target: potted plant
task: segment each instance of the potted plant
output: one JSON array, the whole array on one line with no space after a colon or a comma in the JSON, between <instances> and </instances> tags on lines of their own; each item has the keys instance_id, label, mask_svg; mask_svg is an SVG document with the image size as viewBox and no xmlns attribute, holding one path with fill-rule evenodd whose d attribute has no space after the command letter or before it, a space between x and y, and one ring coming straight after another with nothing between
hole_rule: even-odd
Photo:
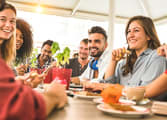
<instances>
[{"instance_id":1,"label":"potted plant","mask_svg":"<svg viewBox=\"0 0 167 120\"><path fill-rule=\"evenodd\" d=\"M51 49L53 57L56 58L57 66L57 67L61 68L59 67L63 67L66 65L64 64L69 64L70 50L68 47L65 47L63 51L58 53L56 52L61 50L60 49L58 42L57 44L57 42L53 42Z\"/></svg>"},{"instance_id":2,"label":"potted plant","mask_svg":"<svg viewBox=\"0 0 167 120\"><path fill-rule=\"evenodd\" d=\"M60 48L58 43L57 42L53 42L51 49L52 53L54 58L56 58L56 67L52 68L52 79L57 81L61 83L61 84L65 84L67 89L68 89L70 81L72 70L73 69L67 69L65 68L65 64L69 64L70 51L71 50L67 47L66 46L62 52L60 52ZM56 52L59 51L58 53Z\"/></svg>"}]
</instances>

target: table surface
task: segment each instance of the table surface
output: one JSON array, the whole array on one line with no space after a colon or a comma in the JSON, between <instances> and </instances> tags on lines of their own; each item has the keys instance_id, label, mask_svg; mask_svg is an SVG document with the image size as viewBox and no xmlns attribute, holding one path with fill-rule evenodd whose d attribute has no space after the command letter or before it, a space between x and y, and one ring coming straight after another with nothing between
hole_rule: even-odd
<instances>
[{"instance_id":1,"label":"table surface","mask_svg":"<svg viewBox=\"0 0 167 120\"><path fill-rule=\"evenodd\" d=\"M96 120L129 120L126 118L115 117L110 114L106 114L102 112L97 109L97 104L92 101L93 100L88 100L76 98L68 97L69 103L64 109L59 110L55 110L48 116L47 120L93 120L91 119ZM144 118L138 118L134 120L137 120L167 120L167 116L157 115L151 115L153 116L148 116ZM150 105L148 104L149 105L145 105L145 107L151 107L151 103Z\"/></svg>"}]
</instances>

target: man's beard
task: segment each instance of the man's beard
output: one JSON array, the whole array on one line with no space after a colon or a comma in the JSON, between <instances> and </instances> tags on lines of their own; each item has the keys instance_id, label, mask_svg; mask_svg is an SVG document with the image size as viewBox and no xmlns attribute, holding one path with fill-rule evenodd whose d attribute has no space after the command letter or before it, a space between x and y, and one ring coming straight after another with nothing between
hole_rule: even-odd
<instances>
[{"instance_id":1,"label":"man's beard","mask_svg":"<svg viewBox=\"0 0 167 120\"><path fill-rule=\"evenodd\" d=\"M90 53L90 56L95 57L100 57L104 51L99 51L97 54L93 55Z\"/></svg>"},{"instance_id":2,"label":"man's beard","mask_svg":"<svg viewBox=\"0 0 167 120\"><path fill-rule=\"evenodd\" d=\"M50 57L48 55L47 57L43 57L43 61L47 62L48 61Z\"/></svg>"},{"instance_id":3,"label":"man's beard","mask_svg":"<svg viewBox=\"0 0 167 120\"><path fill-rule=\"evenodd\" d=\"M79 55L80 59L85 60L89 57L87 55L83 53L79 53Z\"/></svg>"},{"instance_id":4,"label":"man's beard","mask_svg":"<svg viewBox=\"0 0 167 120\"><path fill-rule=\"evenodd\" d=\"M85 57L80 57L80 59L84 60L88 59Z\"/></svg>"}]
</instances>

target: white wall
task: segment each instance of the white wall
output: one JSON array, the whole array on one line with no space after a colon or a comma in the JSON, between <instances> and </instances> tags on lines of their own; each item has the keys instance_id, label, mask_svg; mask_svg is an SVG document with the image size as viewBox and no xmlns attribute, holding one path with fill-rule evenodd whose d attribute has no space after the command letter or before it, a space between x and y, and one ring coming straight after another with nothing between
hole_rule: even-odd
<instances>
[{"instance_id":1,"label":"white wall","mask_svg":"<svg viewBox=\"0 0 167 120\"><path fill-rule=\"evenodd\" d=\"M62 17L51 15L46 15L42 14L25 12L19 11L18 13L18 17L24 19L32 26L33 30L34 39L35 43L35 47L40 47L43 41L50 39L59 42L59 43L61 46L62 47L69 46L72 50L77 49L80 42L83 38L87 38L88 36L88 29L95 25L98 25L104 27L106 30L107 28L107 23L102 22L98 22L87 20L78 19L72 18Z\"/></svg>"},{"instance_id":2,"label":"white wall","mask_svg":"<svg viewBox=\"0 0 167 120\"><path fill-rule=\"evenodd\" d=\"M59 43L62 49L63 48L66 46L70 47L70 48L72 51L77 49L80 41L84 38L88 37L88 29L96 25L101 26L106 30L108 30L108 23L106 22L98 22L73 18L62 17L51 15L47 15L35 13L33 13L18 11L18 17L26 20L32 26L33 30L34 39L35 43L34 47L40 47L43 41L50 39L59 42ZM115 24L114 39L116 41L114 45L114 48L118 48L124 46L125 46L126 42L125 35L124 30L125 32L125 24ZM167 35L167 24L163 25L156 26L156 27L161 43L167 43L167 39L166 41Z\"/></svg>"}]
</instances>

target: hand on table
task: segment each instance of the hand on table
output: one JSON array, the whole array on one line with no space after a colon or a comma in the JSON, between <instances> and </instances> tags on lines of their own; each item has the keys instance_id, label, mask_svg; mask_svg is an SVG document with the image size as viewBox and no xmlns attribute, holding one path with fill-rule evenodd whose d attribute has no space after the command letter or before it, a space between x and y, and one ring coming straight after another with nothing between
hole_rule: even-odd
<instances>
[{"instance_id":1,"label":"hand on table","mask_svg":"<svg viewBox=\"0 0 167 120\"><path fill-rule=\"evenodd\" d=\"M77 85L80 85L80 81L79 77L72 77L71 80L71 82Z\"/></svg>"},{"instance_id":2,"label":"hand on table","mask_svg":"<svg viewBox=\"0 0 167 120\"><path fill-rule=\"evenodd\" d=\"M101 91L105 89L104 88L108 87L112 84L101 83L97 83L85 82L83 87L84 87L85 90L97 91Z\"/></svg>"}]
</instances>

